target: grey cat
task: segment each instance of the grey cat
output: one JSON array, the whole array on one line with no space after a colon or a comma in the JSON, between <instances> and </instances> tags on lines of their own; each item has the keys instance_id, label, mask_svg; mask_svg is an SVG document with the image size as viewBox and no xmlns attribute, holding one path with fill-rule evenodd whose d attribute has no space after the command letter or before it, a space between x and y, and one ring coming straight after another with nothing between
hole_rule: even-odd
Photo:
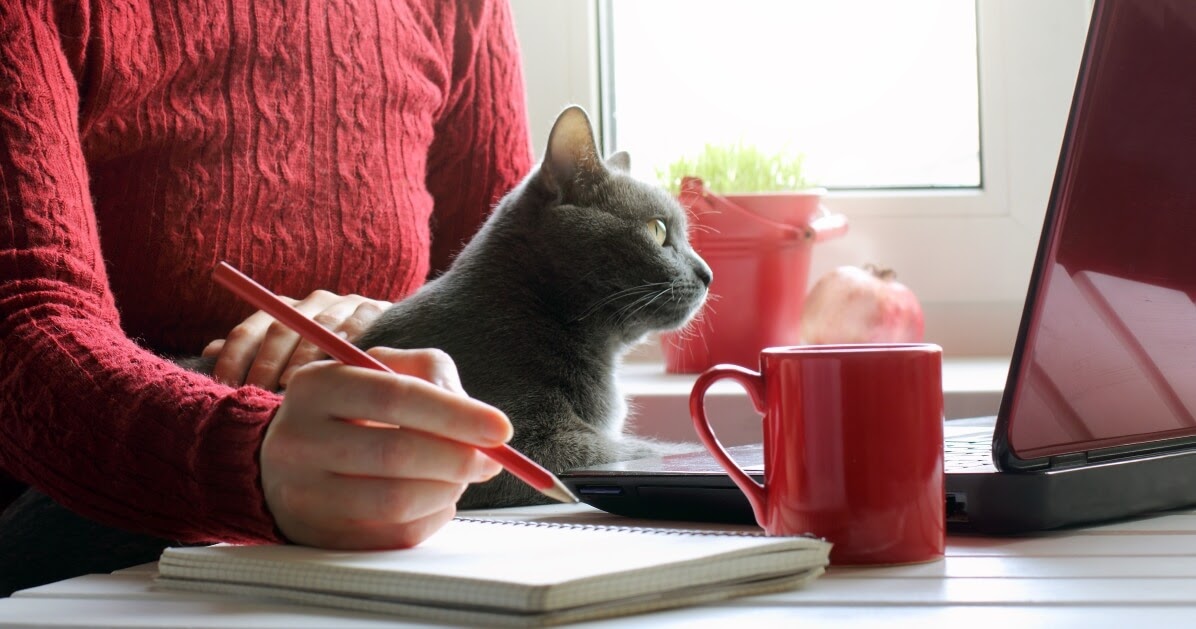
<instances>
[{"instance_id":1,"label":"grey cat","mask_svg":"<svg viewBox=\"0 0 1196 629\"><path fill-rule=\"evenodd\" d=\"M650 332L684 326L703 302L712 276L708 265L689 247L685 212L667 192L629 176L627 153L616 153L604 162L598 157L589 120L579 107L565 109L552 129L543 163L503 200L446 273L385 312L357 342L361 347L440 348L454 359L466 392L507 412L516 430L511 446L553 471L695 448L659 443L624 433L627 408L614 375L622 354ZM541 495L505 472L490 482L470 487L458 503L461 508L512 506L542 501Z\"/></svg>"},{"instance_id":2,"label":"grey cat","mask_svg":"<svg viewBox=\"0 0 1196 629\"><path fill-rule=\"evenodd\" d=\"M516 428L511 445L552 471L697 448L693 445L660 443L625 433L626 403L618 389L615 372L622 355L649 332L682 327L704 302L712 276L708 265L689 247L685 212L667 192L629 176L627 153L616 153L604 161L598 155L590 122L582 109L572 106L561 113L551 132L544 161L503 200L446 273L386 311L357 341L360 347L439 348L453 357L466 392L505 411ZM89 572L108 571L155 559L169 541L109 528L72 513L31 489L0 516L0 567L0 597L21 588ZM489 482L469 487L457 505L463 509L544 503L545 497L505 472ZM210 371L211 361L179 360L188 367ZM62 551L62 540L70 538L72 547Z\"/></svg>"}]
</instances>

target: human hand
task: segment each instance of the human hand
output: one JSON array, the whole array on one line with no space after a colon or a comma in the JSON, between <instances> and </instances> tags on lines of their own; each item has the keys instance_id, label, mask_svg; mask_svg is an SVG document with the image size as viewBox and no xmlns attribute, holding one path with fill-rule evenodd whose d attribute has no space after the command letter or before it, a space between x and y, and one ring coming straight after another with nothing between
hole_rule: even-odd
<instances>
[{"instance_id":1,"label":"human hand","mask_svg":"<svg viewBox=\"0 0 1196 629\"><path fill-rule=\"evenodd\" d=\"M233 328L226 338L213 341L201 352L204 358L217 358L212 374L217 380L232 386L246 384L255 385L268 390L286 388L295 369L310 362L328 357L320 349L265 312L258 311ZM327 328L353 342L391 303L353 294L344 296L321 290L317 290L301 301L286 297L280 298Z\"/></svg>"},{"instance_id":2,"label":"human hand","mask_svg":"<svg viewBox=\"0 0 1196 629\"><path fill-rule=\"evenodd\" d=\"M399 375L326 361L311 363L295 371L289 389L265 434L260 455L261 480L266 503L279 529L291 542L326 548L350 549L411 547L429 536L455 515L455 504L469 483L485 481L501 471L501 466L475 448L499 446L512 436L511 423L501 411L467 396L461 387L455 367L448 355L438 350L398 350L376 347L368 352Z\"/></svg>"}]
</instances>

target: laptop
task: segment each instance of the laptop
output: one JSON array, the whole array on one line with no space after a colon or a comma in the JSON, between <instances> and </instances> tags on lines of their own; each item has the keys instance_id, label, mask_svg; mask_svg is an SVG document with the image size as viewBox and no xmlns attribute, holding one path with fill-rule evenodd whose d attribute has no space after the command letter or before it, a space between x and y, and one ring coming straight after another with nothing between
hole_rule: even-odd
<instances>
[{"instance_id":1,"label":"laptop","mask_svg":"<svg viewBox=\"0 0 1196 629\"><path fill-rule=\"evenodd\" d=\"M1196 2L1185 0L1100 0L1096 1L1007 382L997 417L947 421L945 498L949 531L1011 533L1092 523L1196 504L1196 73ZM560 477L582 500L604 511L642 518L754 522L746 499L709 455L702 452L569 471ZM760 481L763 449L758 445L732 448L732 455Z\"/></svg>"}]
</instances>

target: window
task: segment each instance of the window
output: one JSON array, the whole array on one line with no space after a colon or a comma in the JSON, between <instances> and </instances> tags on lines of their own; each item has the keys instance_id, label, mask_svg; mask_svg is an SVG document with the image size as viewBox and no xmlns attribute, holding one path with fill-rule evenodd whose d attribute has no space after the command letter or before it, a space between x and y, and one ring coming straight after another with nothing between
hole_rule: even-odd
<instances>
[{"instance_id":1,"label":"window","mask_svg":"<svg viewBox=\"0 0 1196 629\"><path fill-rule=\"evenodd\" d=\"M860 190L862 176L841 176L843 187L829 193L826 204L849 218L848 236L816 246L810 282L834 266L872 262L893 268L918 295L926 312L926 340L941 344L948 356L1007 355L1012 347L1053 175L1089 16L1088 0L978 0L946 0L952 13L966 14L961 5L973 10L974 24L959 26L958 38L974 36L978 111L979 181L963 167L942 169L932 177L868 177L873 184ZM619 78L601 77L602 28L619 28L618 12L626 0L612 0L611 20L598 0L511 0L524 57L533 140L541 152L552 120L564 105L575 102L584 105L598 123L604 144L629 150L637 163L640 143L651 153L652 128L621 129L623 118L604 124L613 89L619 91ZM859 27L850 33L864 61L882 56L867 37L852 36L877 27L867 15L889 15L893 7L940 6L927 0L895 3L878 0L856 10ZM761 31L738 24L723 35L724 46L735 37L753 38ZM654 59L640 59L639 64L663 73L671 68ZM836 74L820 70L821 84L836 80ZM642 12L663 2L633 2ZM735 11L746 11L740 2L724 2ZM822 4L840 6L847 0L823 0ZM686 3L689 11L702 10L704 4ZM656 110L683 103L656 102ZM977 116L974 104L958 109ZM619 73L617 51L612 72ZM838 174L823 183L834 184Z\"/></svg>"},{"instance_id":2,"label":"window","mask_svg":"<svg viewBox=\"0 0 1196 629\"><path fill-rule=\"evenodd\" d=\"M680 155L698 153L705 143L753 145L768 153L787 151L804 154L803 167L816 184L832 189L978 187L981 183L975 4L958 0L841 0L743 1L730 3L723 0L606 0L602 6L604 120L613 149L636 149L635 173L648 179Z\"/></svg>"}]
</instances>

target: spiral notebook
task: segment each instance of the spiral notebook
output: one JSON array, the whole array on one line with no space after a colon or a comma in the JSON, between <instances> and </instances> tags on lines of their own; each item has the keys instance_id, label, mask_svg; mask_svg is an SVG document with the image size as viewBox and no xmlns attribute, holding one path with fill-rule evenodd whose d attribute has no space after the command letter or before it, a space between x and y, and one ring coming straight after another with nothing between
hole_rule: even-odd
<instances>
[{"instance_id":1,"label":"spiral notebook","mask_svg":"<svg viewBox=\"0 0 1196 629\"><path fill-rule=\"evenodd\" d=\"M821 575L827 563L830 543L810 537L770 537L754 532L729 532L457 518L415 548L390 551L331 551L298 546L215 546L166 549L160 558L156 587L278 598L293 602L391 614L402 617L470 625L542 626L636 613L797 588Z\"/></svg>"}]
</instances>

